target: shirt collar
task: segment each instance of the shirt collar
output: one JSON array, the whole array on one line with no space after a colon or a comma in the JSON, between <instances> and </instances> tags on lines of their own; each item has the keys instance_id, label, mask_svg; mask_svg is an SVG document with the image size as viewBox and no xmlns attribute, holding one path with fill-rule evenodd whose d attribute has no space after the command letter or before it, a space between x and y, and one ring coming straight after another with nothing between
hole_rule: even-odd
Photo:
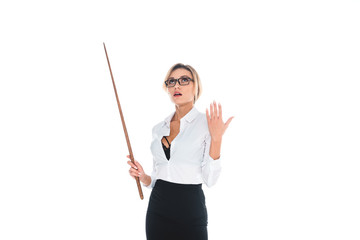
<instances>
[{"instance_id":1,"label":"shirt collar","mask_svg":"<svg viewBox=\"0 0 360 240\"><path fill-rule=\"evenodd\" d=\"M180 120L184 119L188 122L191 123L189 122L193 121L199 112L195 106L193 106L193 108L182 118ZM167 124L165 125L170 126L170 122L172 118L176 112L175 110L173 113L172 113L164 119L164 124Z\"/></svg>"}]
</instances>

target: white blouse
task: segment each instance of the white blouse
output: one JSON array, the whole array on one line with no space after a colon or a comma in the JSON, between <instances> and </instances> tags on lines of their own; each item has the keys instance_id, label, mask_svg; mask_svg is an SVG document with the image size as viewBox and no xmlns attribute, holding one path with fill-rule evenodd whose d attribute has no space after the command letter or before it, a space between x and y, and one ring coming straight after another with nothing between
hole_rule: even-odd
<instances>
[{"instance_id":1,"label":"white blouse","mask_svg":"<svg viewBox=\"0 0 360 240\"><path fill-rule=\"evenodd\" d=\"M185 116L180 119L180 130L178 134L171 143L170 148L170 156L169 161L166 157L161 140L165 136L169 136L170 132L170 122L175 113L175 111L159 123L154 126L152 130L152 135L153 139L150 147L153 155L153 170L151 176L151 182L146 188L153 188L157 179L161 179L170 182L182 184L197 184L204 183L209 187L213 186L216 182L220 174L221 168L220 161L221 157L215 161L209 154L211 139L208 127L206 113L200 113L194 106Z\"/></svg>"}]
</instances>

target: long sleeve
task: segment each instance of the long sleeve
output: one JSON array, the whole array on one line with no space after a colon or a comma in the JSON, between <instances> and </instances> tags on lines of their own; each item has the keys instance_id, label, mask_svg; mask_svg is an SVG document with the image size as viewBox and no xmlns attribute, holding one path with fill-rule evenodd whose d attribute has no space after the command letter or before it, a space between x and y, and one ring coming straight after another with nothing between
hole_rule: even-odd
<instances>
[{"instance_id":1,"label":"long sleeve","mask_svg":"<svg viewBox=\"0 0 360 240\"><path fill-rule=\"evenodd\" d=\"M151 189L154 187L156 180L156 166L155 159L153 156L153 167L151 175L150 174L151 179L151 183L147 186L144 184L142 185L145 187ZM157 125L155 125L152 129L152 140L153 142L156 138L156 131ZM151 145L150 148L151 150Z\"/></svg>"},{"instance_id":2,"label":"long sleeve","mask_svg":"<svg viewBox=\"0 0 360 240\"><path fill-rule=\"evenodd\" d=\"M203 158L201 166L202 168L202 177L205 184L209 187L214 186L217 181L220 175L221 169L221 155L219 159L215 160L209 155L211 142L211 135L208 133L206 136L204 145L205 143Z\"/></svg>"},{"instance_id":3,"label":"long sleeve","mask_svg":"<svg viewBox=\"0 0 360 240\"><path fill-rule=\"evenodd\" d=\"M153 160L153 169L151 175L150 174L151 179L151 183L147 186L144 184L142 185L150 189L152 189L154 187L156 180L156 172L155 163Z\"/></svg>"}]
</instances>

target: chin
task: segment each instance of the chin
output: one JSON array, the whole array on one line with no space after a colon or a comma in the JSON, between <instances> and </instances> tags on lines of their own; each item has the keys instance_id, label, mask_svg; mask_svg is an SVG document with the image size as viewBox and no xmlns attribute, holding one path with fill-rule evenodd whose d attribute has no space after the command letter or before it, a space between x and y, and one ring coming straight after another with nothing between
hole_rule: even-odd
<instances>
[{"instance_id":1,"label":"chin","mask_svg":"<svg viewBox=\"0 0 360 240\"><path fill-rule=\"evenodd\" d=\"M191 102L193 101L188 101L180 100L182 101L176 100L174 100L173 103L177 105L185 105L190 103Z\"/></svg>"}]
</instances>

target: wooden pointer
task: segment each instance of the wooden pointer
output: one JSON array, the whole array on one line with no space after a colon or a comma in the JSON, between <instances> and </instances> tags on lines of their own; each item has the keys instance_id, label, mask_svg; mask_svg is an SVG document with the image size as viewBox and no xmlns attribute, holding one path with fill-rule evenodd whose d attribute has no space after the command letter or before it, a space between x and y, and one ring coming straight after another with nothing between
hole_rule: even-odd
<instances>
[{"instance_id":1,"label":"wooden pointer","mask_svg":"<svg viewBox=\"0 0 360 240\"><path fill-rule=\"evenodd\" d=\"M120 113L121 120L126 139L130 157L132 163L135 164L131 146L124 119L121 107L118 96L114 80L111 68L110 63L105 45L105 43L103 43L106 56L110 72L115 93L119 111ZM139 193L141 199L143 199L144 198L142 190L140 183L139 177L135 177Z\"/></svg>"}]
</instances>

